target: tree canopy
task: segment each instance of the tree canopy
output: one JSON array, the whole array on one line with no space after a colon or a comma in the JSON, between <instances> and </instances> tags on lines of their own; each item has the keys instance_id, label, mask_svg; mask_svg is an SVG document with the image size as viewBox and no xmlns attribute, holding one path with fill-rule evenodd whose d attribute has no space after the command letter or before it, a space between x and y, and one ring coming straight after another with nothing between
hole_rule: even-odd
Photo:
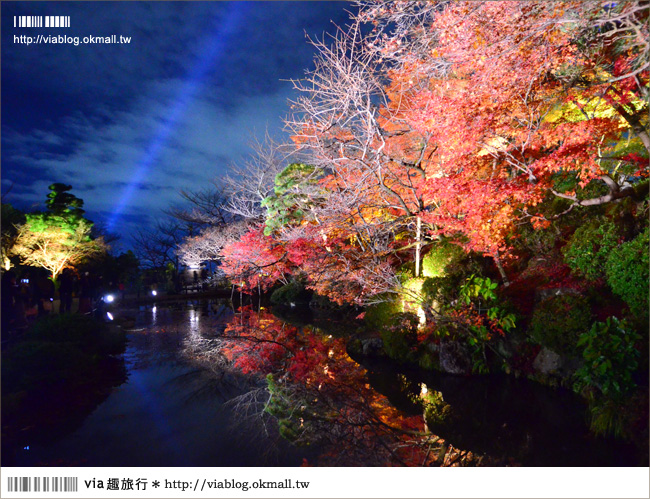
<instances>
[{"instance_id":1,"label":"tree canopy","mask_svg":"<svg viewBox=\"0 0 650 499\"><path fill-rule=\"evenodd\" d=\"M51 185L46 203L48 210L44 212L26 213L24 223L18 226L16 238L10 253L20 258L21 263L31 266L42 267L49 271L54 281L65 268L73 267L81 263L86 259L98 255L107 249L102 237L93 239L91 235L92 223L83 217L83 201L67 191L71 190L72 186L56 183Z\"/></svg>"}]
</instances>

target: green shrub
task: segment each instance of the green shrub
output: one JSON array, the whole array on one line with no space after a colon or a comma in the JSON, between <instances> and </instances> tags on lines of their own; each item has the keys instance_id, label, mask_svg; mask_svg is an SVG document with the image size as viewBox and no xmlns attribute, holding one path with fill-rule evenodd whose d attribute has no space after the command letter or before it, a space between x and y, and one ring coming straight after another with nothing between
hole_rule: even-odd
<instances>
[{"instance_id":1,"label":"green shrub","mask_svg":"<svg viewBox=\"0 0 650 499\"><path fill-rule=\"evenodd\" d=\"M273 291L270 298L271 303L275 305L288 305L291 303L308 303L311 298L311 292L305 288L303 284L297 281L291 281L291 282Z\"/></svg>"},{"instance_id":2,"label":"green shrub","mask_svg":"<svg viewBox=\"0 0 650 499\"><path fill-rule=\"evenodd\" d=\"M560 237L560 232L557 226L559 222L553 221L549 227L544 230L536 229L530 224L525 224L520 226L517 232L517 237L512 239L511 244L519 250L530 253L534 255L541 254L546 254L552 252L555 248ZM563 210L554 210L548 209L549 212ZM547 210L540 208L541 213ZM549 201L545 204L551 204Z\"/></svg>"},{"instance_id":3,"label":"green shrub","mask_svg":"<svg viewBox=\"0 0 650 499\"><path fill-rule=\"evenodd\" d=\"M451 406L445 402L441 392L433 390L429 390L423 395L421 397L422 404L424 409L423 414L424 419L427 425L434 428L444 424L448 421L453 411Z\"/></svg>"},{"instance_id":4,"label":"green shrub","mask_svg":"<svg viewBox=\"0 0 650 499\"><path fill-rule=\"evenodd\" d=\"M2 375L3 393L11 393L22 390L32 390L36 387L44 388L67 381L74 381L77 376L86 374L94 362L94 357L83 353L74 343L66 342L40 341L21 341L15 345L3 356Z\"/></svg>"},{"instance_id":5,"label":"green shrub","mask_svg":"<svg viewBox=\"0 0 650 499\"><path fill-rule=\"evenodd\" d=\"M88 315L80 315L63 314L59 315L49 315L42 318L35 322L25 336L32 339L62 342L72 342L87 343L92 338L94 334L108 328L107 324Z\"/></svg>"},{"instance_id":6,"label":"green shrub","mask_svg":"<svg viewBox=\"0 0 650 499\"><path fill-rule=\"evenodd\" d=\"M589 331L581 335L578 344L583 350L584 365L576 371L574 390L586 395L589 401L590 425L593 433L605 435L611 434L621 436L626 432L628 411L621 409L636 386L632 375L637 370L640 353L636 348L636 344L640 338L633 330L629 330L624 322L620 322L614 317L610 317L604 322L595 322Z\"/></svg>"},{"instance_id":7,"label":"green shrub","mask_svg":"<svg viewBox=\"0 0 650 499\"><path fill-rule=\"evenodd\" d=\"M429 277L425 278L422 287L421 292L426 303L431 304L438 304L437 308L449 306L451 302L457 298L459 286L457 280L450 276L445 276L443 277Z\"/></svg>"},{"instance_id":8,"label":"green shrub","mask_svg":"<svg viewBox=\"0 0 650 499\"><path fill-rule=\"evenodd\" d=\"M394 315L401 312L401 303L394 297L389 297L387 296L385 301L371 305L365 309L364 322L368 328L374 331L378 331L391 322Z\"/></svg>"},{"instance_id":9,"label":"green shrub","mask_svg":"<svg viewBox=\"0 0 650 499\"><path fill-rule=\"evenodd\" d=\"M418 357L418 363L419 367L425 370L436 370L439 365L439 356L433 352L429 349L425 347L426 348L421 348Z\"/></svg>"},{"instance_id":10,"label":"green shrub","mask_svg":"<svg viewBox=\"0 0 650 499\"><path fill-rule=\"evenodd\" d=\"M648 248L649 244L649 232L647 228L633 240L621 244L611 252L606 264L607 281L614 293L620 296L629 306L631 311L643 319L648 319L648 308L649 260Z\"/></svg>"},{"instance_id":11,"label":"green shrub","mask_svg":"<svg viewBox=\"0 0 650 499\"><path fill-rule=\"evenodd\" d=\"M342 307L334 302L333 302L326 296L320 295L314 292L310 301L310 307L318 309L322 309L337 310L341 309Z\"/></svg>"},{"instance_id":12,"label":"green shrub","mask_svg":"<svg viewBox=\"0 0 650 499\"><path fill-rule=\"evenodd\" d=\"M541 302L535 309L529 327L529 336L538 343L549 348L559 354L574 355L578 353L577 344L579 336L590 328L592 315L588 302L584 297L573 295L560 295L551 297Z\"/></svg>"},{"instance_id":13,"label":"green shrub","mask_svg":"<svg viewBox=\"0 0 650 499\"><path fill-rule=\"evenodd\" d=\"M583 355L585 363L576 373L577 382L574 386L576 390L581 391L585 389L596 389L607 397L616 397L628 393L636 386L632 378L632 374L636 369L638 365L637 361L640 354L635 345L640 338L634 331L628 331L625 322L620 322L614 317L608 317L606 322L595 322L589 331L582 334L579 339L578 346L584 348Z\"/></svg>"},{"instance_id":14,"label":"green shrub","mask_svg":"<svg viewBox=\"0 0 650 499\"><path fill-rule=\"evenodd\" d=\"M619 228L613 222L599 218L588 224L582 226L577 229L563 250L565 261L573 271L589 280L593 281L604 277L608 257L610 253L617 245L620 237Z\"/></svg>"},{"instance_id":15,"label":"green shrub","mask_svg":"<svg viewBox=\"0 0 650 499\"><path fill-rule=\"evenodd\" d=\"M422 259L422 276L427 277L437 277L444 276L447 272L448 266L462 259L466 256L465 252L457 245L444 241L434 245Z\"/></svg>"},{"instance_id":16,"label":"green shrub","mask_svg":"<svg viewBox=\"0 0 650 499\"><path fill-rule=\"evenodd\" d=\"M126 340L125 333L89 316L65 314L44 317L36 322L20 339L3 353L2 374L3 389L8 393L23 389L32 389L69 381L73 383L88 376L97 366L102 357L122 353L125 348Z\"/></svg>"}]
</instances>

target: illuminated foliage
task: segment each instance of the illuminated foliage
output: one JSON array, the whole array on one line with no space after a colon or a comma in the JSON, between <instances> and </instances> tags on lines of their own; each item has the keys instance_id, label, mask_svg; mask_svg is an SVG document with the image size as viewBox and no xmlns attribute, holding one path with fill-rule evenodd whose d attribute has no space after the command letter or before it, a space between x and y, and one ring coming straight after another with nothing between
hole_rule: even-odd
<instances>
[{"instance_id":1,"label":"illuminated foliage","mask_svg":"<svg viewBox=\"0 0 650 499\"><path fill-rule=\"evenodd\" d=\"M90 239L91 225L84 219L72 221L63 216L44 214L27 214L25 223L19 228L17 239L12 251L20 258L22 263L26 265L45 268L50 272L53 280L66 268L73 267L88 258L99 254L106 249L102 239Z\"/></svg>"},{"instance_id":2,"label":"illuminated foliage","mask_svg":"<svg viewBox=\"0 0 650 499\"><path fill-rule=\"evenodd\" d=\"M1 239L0 254L2 266L4 270L9 270L13 264L11 260L13 246L14 246L18 232L18 228L25 220L24 214L7 203L2 203L1 208L2 212L1 233Z\"/></svg>"},{"instance_id":3,"label":"illuminated foliage","mask_svg":"<svg viewBox=\"0 0 650 499\"><path fill-rule=\"evenodd\" d=\"M254 392L239 398L236 405L241 414L251 414L251 404L256 406L255 417L259 422L261 411L277 422L281 435L298 445L318 444L323 450L318 463L324 465L349 465L362 463L380 465L436 465L439 451L444 448L444 441L425 432L422 415L406 416L394 408L385 397L373 390L368 383L364 369L347 356L344 341L324 334L315 329L289 326L265 311L257 311L245 306L233 319L219 340L220 350L235 368L247 373L261 382L263 395L257 403Z\"/></svg>"},{"instance_id":4,"label":"illuminated foliage","mask_svg":"<svg viewBox=\"0 0 650 499\"><path fill-rule=\"evenodd\" d=\"M241 239L226 246L223 251L223 264L222 268L232 281L243 289L253 289L259 286L266 289L289 272L289 268L286 262L286 254L281 245L274 243L271 239L264 236L263 228L251 228Z\"/></svg>"},{"instance_id":5,"label":"illuminated foliage","mask_svg":"<svg viewBox=\"0 0 650 499\"><path fill-rule=\"evenodd\" d=\"M315 168L309 165L297 163L292 163L276 176L275 180L274 193L263 200L261 205L267 209L265 235L269 235L274 231L287 225L302 222L308 210L319 200L319 191Z\"/></svg>"}]
</instances>

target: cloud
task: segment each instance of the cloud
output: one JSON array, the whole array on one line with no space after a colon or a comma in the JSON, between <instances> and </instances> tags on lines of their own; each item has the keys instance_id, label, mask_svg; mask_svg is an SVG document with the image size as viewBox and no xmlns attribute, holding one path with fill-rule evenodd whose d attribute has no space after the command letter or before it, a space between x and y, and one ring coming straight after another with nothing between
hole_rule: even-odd
<instances>
[{"instance_id":1,"label":"cloud","mask_svg":"<svg viewBox=\"0 0 650 499\"><path fill-rule=\"evenodd\" d=\"M161 209L179 201L177 191L202 189L231 163L248 153L252 135L262 136L267 128L277 136L283 126L279 117L289 111L286 102L292 92L288 79L301 77L313 58L312 48L304 41L304 30L315 36L330 28L332 17L340 24L347 18L343 2L12 2L2 6L2 146L3 192L13 185L8 201L24 208L44 201L49 183L64 182L73 185L75 194L84 199L88 215L99 221L124 223L120 230L127 233L158 215ZM69 36L131 35L133 41L127 45L24 45L12 43L16 32L11 21L14 15L71 15L72 26L64 33ZM28 29L17 34L36 34Z\"/></svg>"},{"instance_id":2,"label":"cloud","mask_svg":"<svg viewBox=\"0 0 650 499\"><path fill-rule=\"evenodd\" d=\"M111 215L120 210L120 215L135 217L144 213L155 216L163 209L179 201L178 190L201 190L212 178L224 173L229 164L248 154L251 135L263 135L262 124L277 129L282 125L280 119L290 92L288 87L273 95L252 97L244 100L233 110L224 110L204 93L199 92L190 99L181 113L170 119L187 84L182 80L166 80L158 83L149 96L141 96L128 110L117 112L110 123L98 124L82 115L69 119L56 131L35 130L27 134L12 131L10 139L11 145L5 153L10 161L26 171L37 172L38 179L16 192L25 202L36 203L44 201L48 184L57 181L73 185L75 194L84 199L87 212ZM72 135L77 138L75 144L62 152L48 152L69 140Z\"/></svg>"}]
</instances>

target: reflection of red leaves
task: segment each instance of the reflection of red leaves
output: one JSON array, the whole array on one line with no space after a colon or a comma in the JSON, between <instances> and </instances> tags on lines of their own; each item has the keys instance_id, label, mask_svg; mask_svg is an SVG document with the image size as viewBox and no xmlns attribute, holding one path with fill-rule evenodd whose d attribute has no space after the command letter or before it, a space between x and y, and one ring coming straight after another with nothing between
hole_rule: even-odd
<instances>
[{"instance_id":1,"label":"reflection of red leaves","mask_svg":"<svg viewBox=\"0 0 650 499\"><path fill-rule=\"evenodd\" d=\"M280 362L289 354L291 347L295 347L296 327L285 327L271 314L265 311L255 312L251 306L240 308L240 315L235 317L226 328L223 335L224 345L222 351L227 358L233 362L234 366L246 374L263 375L273 371L276 364Z\"/></svg>"},{"instance_id":2,"label":"reflection of red leaves","mask_svg":"<svg viewBox=\"0 0 650 499\"><path fill-rule=\"evenodd\" d=\"M392 450L386 453L377 464L387 465L394 464L396 455L400 464L421 465L426 457L425 447L421 445L423 422L422 415L405 415L391 405L388 399L374 390L368 383L365 370L347 355L345 340L324 335L308 327L299 328L288 325L265 311L256 311L249 306L242 308L227 327L222 337L224 345L222 352L244 373L259 377L272 373L289 399L295 398L297 406L289 409L307 428L315 424L315 430L327 435L338 434L334 446L328 446L318 460L323 463L340 463L343 455L348 452L353 456L376 449L377 438L381 438L384 445L390 445ZM303 460L303 466L310 466L309 462ZM372 452L373 459L378 457Z\"/></svg>"}]
</instances>

